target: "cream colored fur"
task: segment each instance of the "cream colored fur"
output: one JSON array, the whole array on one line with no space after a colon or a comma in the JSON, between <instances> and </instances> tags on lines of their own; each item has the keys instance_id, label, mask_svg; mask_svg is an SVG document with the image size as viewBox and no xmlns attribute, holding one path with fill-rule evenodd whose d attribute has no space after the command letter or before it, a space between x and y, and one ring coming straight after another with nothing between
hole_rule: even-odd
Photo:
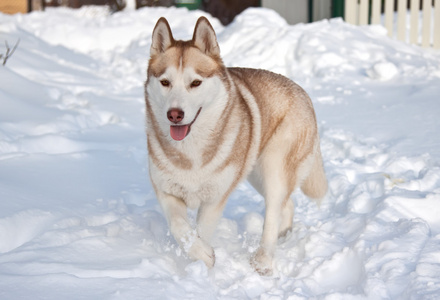
<instances>
[{"instance_id":1,"label":"cream colored fur","mask_svg":"<svg viewBox=\"0 0 440 300\"><path fill-rule=\"evenodd\" d=\"M307 94L296 84L283 76L262 70L225 67L220 57L220 52L214 31L206 18L202 17L197 21L192 41L175 41L166 19L160 18L153 32L153 38L145 88L147 115L147 133L149 156L150 177L172 233L176 240L192 259L202 259L209 268L215 265L215 253L209 243L229 195L239 182L248 178L252 185L265 197L266 211L264 227L260 247L251 259L251 263L261 275L272 275L272 261L278 237L291 230L294 208L290 195L299 186L310 198L321 199L327 192L327 183L322 163L316 119L312 104ZM171 125L182 125L190 131L183 140L175 140L170 136ZM198 209L197 226L192 229L187 216L187 208ZM176 124L167 118L167 113L172 110L184 112L184 118Z\"/></svg>"}]
</instances>

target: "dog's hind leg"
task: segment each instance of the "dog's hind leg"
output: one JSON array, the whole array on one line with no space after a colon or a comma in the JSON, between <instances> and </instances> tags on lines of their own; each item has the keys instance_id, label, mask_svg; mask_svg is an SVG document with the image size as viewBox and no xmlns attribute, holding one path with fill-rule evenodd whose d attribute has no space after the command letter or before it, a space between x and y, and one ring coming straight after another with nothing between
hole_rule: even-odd
<instances>
[{"instance_id":1,"label":"dog's hind leg","mask_svg":"<svg viewBox=\"0 0 440 300\"><path fill-rule=\"evenodd\" d=\"M287 198L286 198L283 204L281 211L281 222L279 232L279 237L287 236L285 235L292 229L294 212L294 204L293 200L289 197Z\"/></svg>"},{"instance_id":2,"label":"dog's hind leg","mask_svg":"<svg viewBox=\"0 0 440 300\"><path fill-rule=\"evenodd\" d=\"M284 189L277 184L274 184L275 188L268 191L265 196L266 210L263 231L262 237L260 242L260 246L251 261L252 264L259 274L268 276L272 275L272 262L278 239L283 221L283 214L282 210L284 201L290 201L289 196L291 191ZM288 213L289 217L290 213Z\"/></svg>"},{"instance_id":3,"label":"dog's hind leg","mask_svg":"<svg viewBox=\"0 0 440 300\"><path fill-rule=\"evenodd\" d=\"M283 171L284 161L284 156L279 154L280 149L275 149L274 153L261 155L249 180L265 198L266 210L262 237L260 243L260 247L252 258L251 263L259 274L269 276L272 274L272 262L280 231L287 231L291 226L293 214L293 203L291 203L290 196L292 190L288 184L289 180Z\"/></svg>"},{"instance_id":4,"label":"dog's hind leg","mask_svg":"<svg viewBox=\"0 0 440 300\"><path fill-rule=\"evenodd\" d=\"M209 267L213 267L215 260L215 256L213 248L202 239L201 239L196 230L192 228L188 221L186 204L180 199L169 194L158 191L157 193L158 199L164 212L169 225L170 230L175 239L183 250L187 253L190 258L196 260L201 259Z\"/></svg>"}]
</instances>

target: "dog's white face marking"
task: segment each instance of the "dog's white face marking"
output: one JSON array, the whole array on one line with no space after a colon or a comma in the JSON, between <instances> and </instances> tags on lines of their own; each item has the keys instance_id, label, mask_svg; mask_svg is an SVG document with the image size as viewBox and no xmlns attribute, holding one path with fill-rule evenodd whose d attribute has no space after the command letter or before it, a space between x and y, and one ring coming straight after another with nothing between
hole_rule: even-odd
<instances>
[{"instance_id":1,"label":"dog's white face marking","mask_svg":"<svg viewBox=\"0 0 440 300\"><path fill-rule=\"evenodd\" d=\"M147 92L152 109L162 132L169 132L171 138L177 141L184 140L193 128L200 125L200 120L213 103L222 110L226 104L227 96L225 84L222 80L226 80L226 70L220 57L220 53L214 30L205 18L201 18L196 25L192 41L175 41L168 23L164 18L159 20L153 32L152 45L150 49L151 58L149 62L147 85ZM211 116L211 120L222 113L210 112L215 114Z\"/></svg>"},{"instance_id":2,"label":"dog's white face marking","mask_svg":"<svg viewBox=\"0 0 440 300\"><path fill-rule=\"evenodd\" d=\"M181 64L183 58L179 59L179 68L172 66L167 67L164 73L158 77L150 76L150 83L147 88L150 95L157 95L151 98L158 121L163 132L170 132L173 139L180 140L185 138L189 131L202 125L203 115L214 110L219 109L226 104L227 96L226 89L221 79L215 75L209 77L205 77L197 72L194 67ZM171 121L168 117L168 112L174 109L180 110L183 114L183 118L177 123ZM190 128L182 128L182 130L187 130L180 139L176 139L172 134L173 130L170 126L185 126L190 125Z\"/></svg>"}]
</instances>

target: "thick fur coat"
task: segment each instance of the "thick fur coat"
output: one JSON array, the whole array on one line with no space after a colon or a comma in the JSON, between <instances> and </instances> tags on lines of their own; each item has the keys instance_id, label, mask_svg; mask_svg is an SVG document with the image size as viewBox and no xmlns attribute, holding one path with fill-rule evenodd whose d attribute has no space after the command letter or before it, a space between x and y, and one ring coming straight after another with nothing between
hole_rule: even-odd
<instances>
[{"instance_id":1,"label":"thick fur coat","mask_svg":"<svg viewBox=\"0 0 440 300\"><path fill-rule=\"evenodd\" d=\"M280 75L268 71L243 68L226 68L222 61L215 33L208 20L202 16L196 24L192 40L182 41L174 39L168 22L163 18L159 19L153 32L152 43L145 87L146 103L147 134L150 175L157 197L166 217L172 234L180 245L192 259L202 259L209 268L215 265L215 253L209 243L230 194L240 182L246 179L265 197L266 209L264 227L259 249L252 256L251 263L260 274L269 276L272 272L272 261L278 238L291 229L294 209L290 195L298 186L308 196L314 199L321 199L327 192L327 183L322 162L316 118L311 100L303 89L292 81ZM187 217L187 208L198 209L196 229L191 226Z\"/></svg>"}]
</instances>

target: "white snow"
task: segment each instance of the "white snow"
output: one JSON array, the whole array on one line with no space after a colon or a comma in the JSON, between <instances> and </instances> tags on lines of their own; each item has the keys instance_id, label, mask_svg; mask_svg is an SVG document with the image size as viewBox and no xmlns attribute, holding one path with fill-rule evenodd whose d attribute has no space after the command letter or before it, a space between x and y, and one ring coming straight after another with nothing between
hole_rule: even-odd
<instances>
[{"instance_id":1,"label":"white snow","mask_svg":"<svg viewBox=\"0 0 440 300\"><path fill-rule=\"evenodd\" d=\"M284 74L302 85L312 97L318 118L325 167L329 182L329 194L319 208L298 191L293 196L296 208L293 231L280 241L275 255L274 277L261 277L249 266L249 259L257 248L263 225L264 200L245 182L231 196L213 241L217 260L213 269L208 270L201 261L191 262L181 251L172 237L149 182L144 124L143 83L145 79L152 30L159 16L167 17L177 38L190 39L197 18L205 13L183 9L147 8L111 14L103 7L88 7L77 10L59 8L23 15L0 15L0 53L5 54L4 40L11 45L21 39L16 52L0 70L0 299L352 299L437 299L440 294L440 59L440 53L390 39L382 26L355 27L339 19L290 26L275 12L264 9L246 9L229 27L208 16L217 32L226 65L264 68Z\"/></svg>"}]
</instances>

